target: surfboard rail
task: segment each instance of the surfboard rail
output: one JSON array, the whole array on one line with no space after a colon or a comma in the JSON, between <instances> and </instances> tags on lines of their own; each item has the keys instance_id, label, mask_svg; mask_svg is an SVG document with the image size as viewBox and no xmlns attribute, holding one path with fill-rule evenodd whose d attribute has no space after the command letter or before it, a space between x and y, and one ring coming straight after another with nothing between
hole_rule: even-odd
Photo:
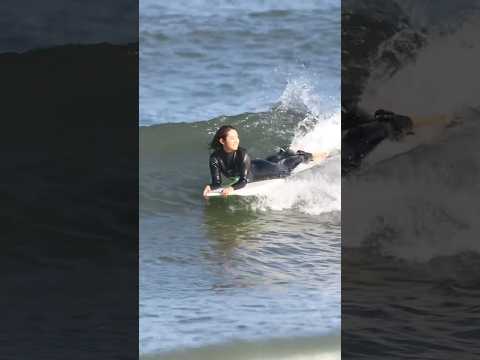
<instances>
[{"instance_id":1,"label":"surfboard rail","mask_svg":"<svg viewBox=\"0 0 480 360\"><path fill-rule=\"evenodd\" d=\"M304 163L300 164L294 169L292 171L290 176L283 178L279 178L264 180L257 181L249 183L244 187L240 189L234 191L227 196L258 196L267 192L277 186L283 183L293 176L312 168L322 163L328 156L328 154L324 152L314 153L313 160L308 163ZM222 196L223 187L211 191L205 196L209 197L215 197Z\"/></svg>"}]
</instances>

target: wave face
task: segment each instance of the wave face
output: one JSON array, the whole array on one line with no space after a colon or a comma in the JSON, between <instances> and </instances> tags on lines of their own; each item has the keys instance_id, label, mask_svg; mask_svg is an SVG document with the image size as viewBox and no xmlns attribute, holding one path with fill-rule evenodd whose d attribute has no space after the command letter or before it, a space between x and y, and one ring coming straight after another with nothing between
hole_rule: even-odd
<instances>
[{"instance_id":1,"label":"wave face","mask_svg":"<svg viewBox=\"0 0 480 360\"><path fill-rule=\"evenodd\" d=\"M209 182L208 158L209 154L208 144L216 130L223 124L229 124L239 129L241 145L247 149L253 158L263 158L273 153L279 146L296 150L301 149L311 152L328 151L334 155L325 164L287 182L274 191L252 202L252 208L261 209L296 209L308 214L335 213L339 214L341 198L340 183L340 111L330 104L327 111L323 110L323 104L333 100L323 99L307 83L295 82L287 85L281 97L281 102L273 109L267 112L247 113L234 116L221 116L204 122L164 124L140 128L140 196L142 212L162 212L174 207L192 206L192 198L196 200L201 187Z\"/></svg>"},{"instance_id":2,"label":"wave face","mask_svg":"<svg viewBox=\"0 0 480 360\"><path fill-rule=\"evenodd\" d=\"M268 111L278 100L288 83L306 78L321 93L338 97L340 78L340 2L331 0L305 1L296 4L285 1L246 1L234 5L229 1L224 0L212 2L206 0L163 2L145 0L140 2L140 125L147 125L171 122L192 122L209 119L222 115L232 115L248 112Z\"/></svg>"},{"instance_id":3,"label":"wave face","mask_svg":"<svg viewBox=\"0 0 480 360\"><path fill-rule=\"evenodd\" d=\"M340 146L340 113L337 102L319 92L306 79L288 83L275 107L268 111L216 117L207 121L160 124L140 127L140 354L161 358L188 356L211 358L230 352L238 359L259 357L257 342L270 342L273 335L283 338L288 346L281 352L286 359L335 359L339 357L339 348L327 349L315 346L329 336L340 336L340 162L338 154ZM282 188L258 198L221 198L205 201L201 196L202 188L209 182L208 143L219 126L228 123L239 129L241 145L254 157L266 157L278 146L304 149L308 151L330 151L334 156L322 166L308 171L300 177L286 182ZM313 338L308 346L296 337ZM282 358L272 347L271 358ZM223 344L232 344L232 350L223 350Z\"/></svg>"},{"instance_id":4,"label":"wave face","mask_svg":"<svg viewBox=\"0 0 480 360\"><path fill-rule=\"evenodd\" d=\"M249 0L235 3L225 0L204 0L165 2L146 0L140 3L140 354L144 358L321 359L338 359L340 326L340 97L340 2L330 0L294 2ZM259 198L213 198L206 201L201 195L204 186L210 182L208 144L216 130L225 123L238 128L241 144L253 158L265 158L280 146L309 151L329 151L334 155L323 166L312 169Z\"/></svg>"}]
</instances>

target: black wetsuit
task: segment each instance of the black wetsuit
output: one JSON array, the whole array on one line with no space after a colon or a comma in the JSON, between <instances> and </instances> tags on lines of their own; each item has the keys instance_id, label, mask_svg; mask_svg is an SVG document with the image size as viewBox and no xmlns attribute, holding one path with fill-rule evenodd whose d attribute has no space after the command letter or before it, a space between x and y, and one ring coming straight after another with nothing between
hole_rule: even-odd
<instances>
[{"instance_id":1,"label":"black wetsuit","mask_svg":"<svg viewBox=\"0 0 480 360\"><path fill-rule=\"evenodd\" d=\"M411 119L406 116L394 114L393 112L382 110L377 110L373 118L358 110L352 111L348 111L342 108L342 148L341 152L342 162L342 174L344 175L360 166L362 159L367 155L380 143L385 139L398 140L412 131L413 124Z\"/></svg>"},{"instance_id":2,"label":"black wetsuit","mask_svg":"<svg viewBox=\"0 0 480 360\"><path fill-rule=\"evenodd\" d=\"M211 154L209 163L212 182L211 180L211 190L221 187L222 175L227 178L238 177L239 179L231 186L236 190L242 188L249 182L261 180L288 176L293 169L302 162L306 162L312 160L312 154L301 151L296 152L286 151L282 149L276 154L269 157L265 160L261 159L257 159L251 160L245 149L239 147L236 151L227 154L223 149L215 151Z\"/></svg>"}]
</instances>

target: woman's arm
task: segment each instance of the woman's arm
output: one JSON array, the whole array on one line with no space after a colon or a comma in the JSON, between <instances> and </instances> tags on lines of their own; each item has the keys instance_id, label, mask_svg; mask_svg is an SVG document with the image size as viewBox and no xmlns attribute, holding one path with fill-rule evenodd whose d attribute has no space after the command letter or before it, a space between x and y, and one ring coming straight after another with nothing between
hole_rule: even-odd
<instances>
[{"instance_id":1,"label":"woman's arm","mask_svg":"<svg viewBox=\"0 0 480 360\"><path fill-rule=\"evenodd\" d=\"M209 164L211 177L211 181L210 190L214 190L221 187L221 178L220 163L218 159L213 155L210 158Z\"/></svg>"},{"instance_id":2,"label":"woman's arm","mask_svg":"<svg viewBox=\"0 0 480 360\"><path fill-rule=\"evenodd\" d=\"M231 186L234 190L237 190L242 188L246 186L248 182L248 181L247 177L250 171L251 167L251 160L248 154L249 153L244 152L243 158L241 162L240 169L240 177L238 181Z\"/></svg>"}]
</instances>

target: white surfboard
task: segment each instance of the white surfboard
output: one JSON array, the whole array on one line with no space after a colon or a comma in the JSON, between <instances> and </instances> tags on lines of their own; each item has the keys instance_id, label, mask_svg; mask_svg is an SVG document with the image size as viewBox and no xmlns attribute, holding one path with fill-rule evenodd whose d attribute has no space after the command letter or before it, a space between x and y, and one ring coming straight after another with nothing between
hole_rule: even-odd
<instances>
[{"instance_id":1,"label":"white surfboard","mask_svg":"<svg viewBox=\"0 0 480 360\"><path fill-rule=\"evenodd\" d=\"M319 160L310 161L309 163L302 163L292 170L291 174L285 178L280 178L265 180L258 181L249 183L244 187L240 189L236 190L229 194L229 196L235 195L238 196L256 196L267 193L276 187L280 184L284 183L289 178L314 167L322 163L324 160L323 158ZM206 197L222 196L221 191L222 193L223 188L219 188L209 192Z\"/></svg>"}]
</instances>

